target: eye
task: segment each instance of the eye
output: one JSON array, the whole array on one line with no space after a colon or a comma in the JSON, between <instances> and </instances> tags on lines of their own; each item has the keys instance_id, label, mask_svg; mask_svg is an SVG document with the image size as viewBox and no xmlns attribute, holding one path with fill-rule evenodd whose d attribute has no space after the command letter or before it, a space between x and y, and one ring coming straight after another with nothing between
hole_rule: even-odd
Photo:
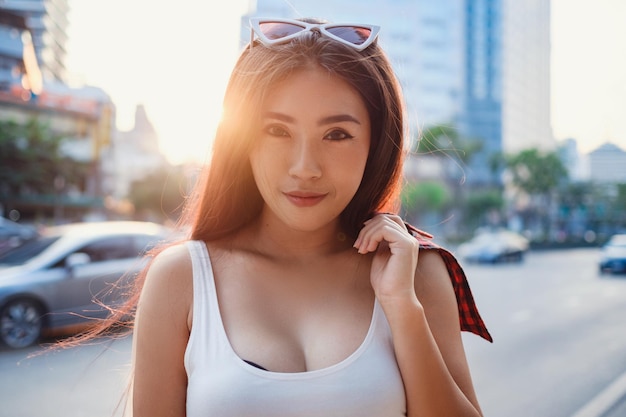
<instances>
[{"instance_id":1,"label":"eye","mask_svg":"<svg viewBox=\"0 0 626 417\"><path fill-rule=\"evenodd\" d=\"M354 137L345 131L340 129L336 129L327 133L323 138L328 140L335 141L339 141L344 140L351 139Z\"/></svg>"},{"instance_id":2,"label":"eye","mask_svg":"<svg viewBox=\"0 0 626 417\"><path fill-rule=\"evenodd\" d=\"M271 125L267 127L266 126L265 131L266 133L272 136L279 137L285 137L289 136L289 132L286 129L279 125Z\"/></svg>"}]
</instances>

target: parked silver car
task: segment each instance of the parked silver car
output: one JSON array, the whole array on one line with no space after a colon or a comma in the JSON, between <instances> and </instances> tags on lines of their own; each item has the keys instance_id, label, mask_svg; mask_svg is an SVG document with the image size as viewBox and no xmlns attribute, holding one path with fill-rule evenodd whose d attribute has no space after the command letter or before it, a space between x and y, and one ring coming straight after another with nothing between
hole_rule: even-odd
<instances>
[{"instance_id":1,"label":"parked silver car","mask_svg":"<svg viewBox=\"0 0 626 417\"><path fill-rule=\"evenodd\" d=\"M0 216L0 253L22 244L25 241L35 238L37 235L37 230L33 227L20 224Z\"/></svg>"},{"instance_id":2,"label":"parked silver car","mask_svg":"<svg viewBox=\"0 0 626 417\"><path fill-rule=\"evenodd\" d=\"M21 348L34 344L45 334L85 324L90 320L106 317L109 311L100 304L113 305L124 299L113 291L116 282L123 276L132 277L145 263L143 255L146 250L168 237L170 233L168 229L155 223L143 222L118 221L112 222L82 223L52 227L40 233L40 236L0 255L0 342L11 348Z\"/></svg>"}]
</instances>

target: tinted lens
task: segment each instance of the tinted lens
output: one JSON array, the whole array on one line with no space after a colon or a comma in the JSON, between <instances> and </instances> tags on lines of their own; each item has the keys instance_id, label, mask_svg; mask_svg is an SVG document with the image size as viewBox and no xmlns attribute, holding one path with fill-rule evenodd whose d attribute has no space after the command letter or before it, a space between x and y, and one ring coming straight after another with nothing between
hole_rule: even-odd
<instances>
[{"instance_id":1,"label":"tinted lens","mask_svg":"<svg viewBox=\"0 0 626 417\"><path fill-rule=\"evenodd\" d=\"M345 26L335 26L325 29L331 34L355 45L360 45L367 41L371 35L371 29L361 27Z\"/></svg>"},{"instance_id":2,"label":"tinted lens","mask_svg":"<svg viewBox=\"0 0 626 417\"><path fill-rule=\"evenodd\" d=\"M280 22L264 22L259 24L259 26L262 32L267 38L271 40L275 40L283 38L304 30L304 27L295 24Z\"/></svg>"}]
</instances>

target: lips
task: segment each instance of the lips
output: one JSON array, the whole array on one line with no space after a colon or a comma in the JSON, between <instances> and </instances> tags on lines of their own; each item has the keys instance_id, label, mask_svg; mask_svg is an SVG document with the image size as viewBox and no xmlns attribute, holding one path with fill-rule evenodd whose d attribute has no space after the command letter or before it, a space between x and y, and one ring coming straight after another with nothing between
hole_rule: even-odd
<instances>
[{"instance_id":1,"label":"lips","mask_svg":"<svg viewBox=\"0 0 626 417\"><path fill-rule=\"evenodd\" d=\"M285 192L284 194L291 203L299 207L310 207L315 205L321 202L325 198L327 194L321 193L308 192L300 191Z\"/></svg>"}]
</instances>

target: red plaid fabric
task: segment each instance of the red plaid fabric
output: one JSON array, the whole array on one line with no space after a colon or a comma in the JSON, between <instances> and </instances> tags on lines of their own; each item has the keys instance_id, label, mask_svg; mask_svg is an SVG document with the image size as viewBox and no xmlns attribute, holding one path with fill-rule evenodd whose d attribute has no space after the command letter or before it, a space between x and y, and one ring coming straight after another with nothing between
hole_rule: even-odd
<instances>
[{"instance_id":1,"label":"red plaid fabric","mask_svg":"<svg viewBox=\"0 0 626 417\"><path fill-rule=\"evenodd\" d=\"M408 231L420 242L420 249L425 250L436 250L442 258L448 270L454 289L458 305L461 330L471 332L485 339L490 342L493 342L492 337L486 327L479 313L469 286L465 273L457 260L452 253L436 244L430 240L433 236L416 228L410 224L406 224Z\"/></svg>"}]
</instances>

